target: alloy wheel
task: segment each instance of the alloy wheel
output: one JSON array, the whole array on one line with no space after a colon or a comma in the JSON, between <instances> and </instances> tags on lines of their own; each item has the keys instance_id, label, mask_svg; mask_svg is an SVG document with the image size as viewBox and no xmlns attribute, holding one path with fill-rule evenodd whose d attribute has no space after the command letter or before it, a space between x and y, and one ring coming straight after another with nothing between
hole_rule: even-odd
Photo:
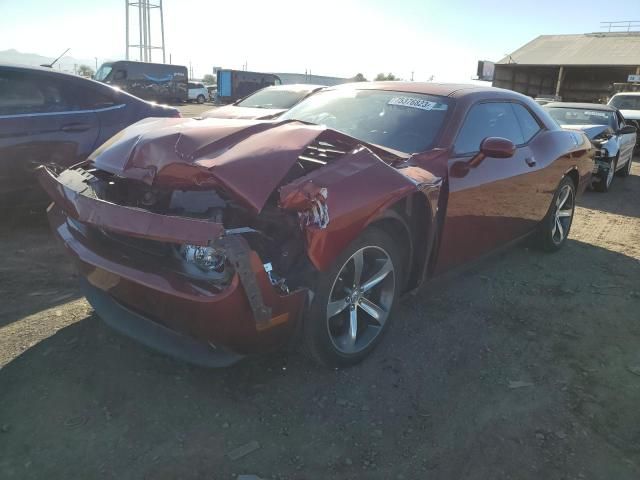
<instances>
[{"instance_id":1,"label":"alloy wheel","mask_svg":"<svg viewBox=\"0 0 640 480\"><path fill-rule=\"evenodd\" d=\"M573 188L569 185L565 183L562 187L556 199L553 220L554 224L552 228L552 239L555 244L558 245L563 242L568 234L571 225L575 207L575 196Z\"/></svg>"},{"instance_id":2,"label":"alloy wheel","mask_svg":"<svg viewBox=\"0 0 640 480\"><path fill-rule=\"evenodd\" d=\"M390 255L380 247L369 246L357 250L343 265L332 286L326 310L327 328L334 347L342 354L356 354L365 349L380 334L387 319L394 299L395 289L395 270Z\"/></svg>"}]
</instances>

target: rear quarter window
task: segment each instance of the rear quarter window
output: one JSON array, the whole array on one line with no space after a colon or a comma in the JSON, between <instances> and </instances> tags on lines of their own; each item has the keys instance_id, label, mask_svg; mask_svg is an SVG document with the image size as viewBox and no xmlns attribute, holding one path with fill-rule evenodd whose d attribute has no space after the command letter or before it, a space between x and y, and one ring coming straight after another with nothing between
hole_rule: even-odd
<instances>
[{"instance_id":1,"label":"rear quarter window","mask_svg":"<svg viewBox=\"0 0 640 480\"><path fill-rule=\"evenodd\" d=\"M522 131L523 137L525 143L530 141L541 129L540 125L537 119L533 116L531 112L522 105L517 103L513 103L512 106L520 127Z\"/></svg>"}]
</instances>

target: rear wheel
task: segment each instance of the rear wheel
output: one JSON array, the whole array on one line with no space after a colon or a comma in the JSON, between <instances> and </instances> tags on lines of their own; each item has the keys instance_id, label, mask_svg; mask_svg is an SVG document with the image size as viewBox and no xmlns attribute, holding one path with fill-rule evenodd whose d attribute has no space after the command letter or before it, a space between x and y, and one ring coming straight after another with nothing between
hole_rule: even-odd
<instances>
[{"instance_id":1,"label":"rear wheel","mask_svg":"<svg viewBox=\"0 0 640 480\"><path fill-rule=\"evenodd\" d=\"M303 326L303 333L306 350L313 360L325 366L342 367L356 364L365 358L379 342L389 326L392 311L402 283L402 255L396 242L383 230L371 227L350 245L327 272L320 273L311 305Z\"/></svg>"},{"instance_id":2,"label":"rear wheel","mask_svg":"<svg viewBox=\"0 0 640 480\"><path fill-rule=\"evenodd\" d=\"M605 176L601 176L599 182L595 184L594 188L596 191L605 193L609 191L614 177L617 166L618 156L611 161L610 167Z\"/></svg>"},{"instance_id":3,"label":"rear wheel","mask_svg":"<svg viewBox=\"0 0 640 480\"><path fill-rule=\"evenodd\" d=\"M550 210L540 226L538 234L538 245L541 249L550 252L558 251L565 243L570 231L575 209L575 185L572 179L568 177L564 177L559 186L554 196Z\"/></svg>"},{"instance_id":4,"label":"rear wheel","mask_svg":"<svg viewBox=\"0 0 640 480\"><path fill-rule=\"evenodd\" d=\"M205 102L205 98L204 95L200 94L197 98L197 103L199 104L203 104Z\"/></svg>"}]
</instances>

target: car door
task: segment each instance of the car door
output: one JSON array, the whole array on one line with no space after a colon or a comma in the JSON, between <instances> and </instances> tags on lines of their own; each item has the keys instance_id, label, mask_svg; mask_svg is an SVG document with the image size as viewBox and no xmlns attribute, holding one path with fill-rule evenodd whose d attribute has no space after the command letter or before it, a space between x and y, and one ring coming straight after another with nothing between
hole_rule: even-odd
<instances>
[{"instance_id":1,"label":"car door","mask_svg":"<svg viewBox=\"0 0 640 480\"><path fill-rule=\"evenodd\" d=\"M625 165L630 161L632 161L634 148L636 143L636 133L629 133L625 134L617 134L618 138L619 138L620 152L618 164L618 169ZM616 118L618 125L618 131L628 125L620 112L616 110Z\"/></svg>"},{"instance_id":2,"label":"car door","mask_svg":"<svg viewBox=\"0 0 640 480\"><path fill-rule=\"evenodd\" d=\"M36 202L42 198L33 173L37 166L43 164L56 164L64 167L86 158L94 146L99 132L99 126L96 114L92 111L82 110L74 101L74 91L73 86L53 75L27 70L9 70L0 70L0 196L4 204L27 204Z\"/></svg>"},{"instance_id":3,"label":"car door","mask_svg":"<svg viewBox=\"0 0 640 480\"><path fill-rule=\"evenodd\" d=\"M436 271L441 272L478 257L531 231L544 215L550 201L549 192L539 188L529 175L545 166L539 165L530 144L542 129L537 120L533 117L524 132L512 102L480 102L471 107L456 138L453 155L449 160L448 197ZM516 147L515 154L509 158L499 158L485 157L477 166L469 168L468 163L478 155L481 142L488 137L501 137L512 141Z\"/></svg>"}]
</instances>

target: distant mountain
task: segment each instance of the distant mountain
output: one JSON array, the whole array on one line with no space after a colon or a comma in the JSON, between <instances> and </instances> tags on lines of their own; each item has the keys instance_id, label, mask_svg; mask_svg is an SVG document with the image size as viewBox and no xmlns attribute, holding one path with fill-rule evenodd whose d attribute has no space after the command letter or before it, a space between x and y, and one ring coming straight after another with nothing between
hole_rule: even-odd
<instances>
[{"instance_id":1,"label":"distant mountain","mask_svg":"<svg viewBox=\"0 0 640 480\"><path fill-rule=\"evenodd\" d=\"M13 49L8 50L0 51L0 63L10 63L36 66L44 64L50 64L56 57L48 57L32 53L23 53ZM95 59L79 59L65 55L54 65L54 69L70 72L74 72L74 66L78 66L83 64L95 69ZM100 63L107 60L102 58Z\"/></svg>"}]
</instances>

